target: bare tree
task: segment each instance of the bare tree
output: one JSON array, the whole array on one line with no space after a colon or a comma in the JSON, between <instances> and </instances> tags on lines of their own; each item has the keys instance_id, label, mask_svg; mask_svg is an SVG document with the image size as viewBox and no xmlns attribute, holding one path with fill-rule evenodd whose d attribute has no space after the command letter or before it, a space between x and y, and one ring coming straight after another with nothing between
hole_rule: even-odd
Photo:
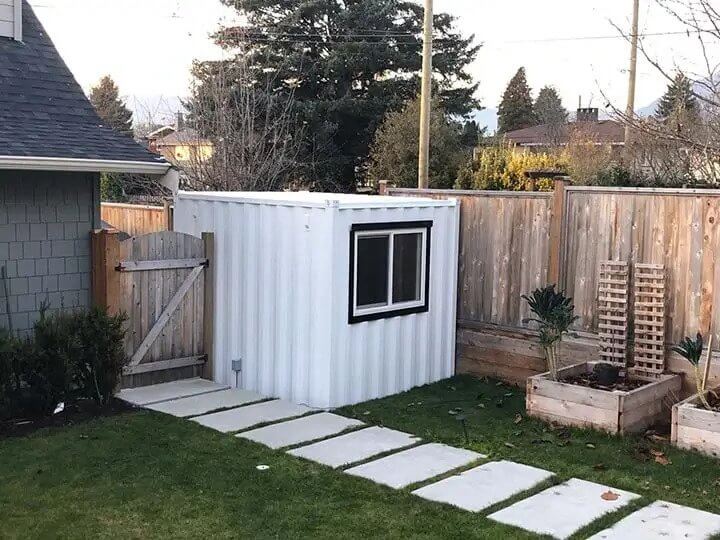
<instances>
[{"instance_id":1,"label":"bare tree","mask_svg":"<svg viewBox=\"0 0 720 540\"><path fill-rule=\"evenodd\" d=\"M267 72L261 81L250 75L244 56L240 54L232 60L196 63L193 68L194 81L191 90L191 97L187 104L189 110L191 127L186 136L198 137L193 146L198 150L191 153L186 163L184 184L186 188L222 191L264 191L280 189L294 181L293 174L297 166L297 159L302 143L302 133L298 133L294 121L294 95L287 80L281 85L273 72ZM212 147L211 153L202 149Z\"/></svg>"},{"instance_id":2,"label":"bare tree","mask_svg":"<svg viewBox=\"0 0 720 540\"><path fill-rule=\"evenodd\" d=\"M713 5L716 0L653 0L662 8L685 27L687 34L697 38L698 58L702 58L701 67L693 70L675 63L671 65L656 56L641 36L638 46L643 57L671 84L680 73L694 82L691 92L700 105L699 115L680 110L666 119L649 118L645 119L614 109L614 115L622 121L630 125L636 135L626 154L634 168L663 184L717 184L720 179L720 47L720 10ZM616 29L629 41L631 37L616 25Z\"/></svg>"}]
</instances>

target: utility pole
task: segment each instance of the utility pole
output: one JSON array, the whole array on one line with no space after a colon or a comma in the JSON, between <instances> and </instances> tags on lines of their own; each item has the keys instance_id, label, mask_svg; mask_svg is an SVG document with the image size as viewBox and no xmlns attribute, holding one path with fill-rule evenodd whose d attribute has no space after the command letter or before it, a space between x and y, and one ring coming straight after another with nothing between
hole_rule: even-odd
<instances>
[{"instance_id":1,"label":"utility pole","mask_svg":"<svg viewBox=\"0 0 720 540\"><path fill-rule=\"evenodd\" d=\"M631 36L631 50L629 76L628 91L628 99L626 113L625 138L625 149L627 154L632 140L632 129L629 122L634 117L637 67L638 38L639 28L639 0L633 0L633 12Z\"/></svg>"},{"instance_id":2,"label":"utility pole","mask_svg":"<svg viewBox=\"0 0 720 540\"><path fill-rule=\"evenodd\" d=\"M429 183L430 126L432 87L433 15L433 0L424 0L425 11L424 18L424 37L423 54L420 121L418 183L418 188L427 190Z\"/></svg>"}]
</instances>

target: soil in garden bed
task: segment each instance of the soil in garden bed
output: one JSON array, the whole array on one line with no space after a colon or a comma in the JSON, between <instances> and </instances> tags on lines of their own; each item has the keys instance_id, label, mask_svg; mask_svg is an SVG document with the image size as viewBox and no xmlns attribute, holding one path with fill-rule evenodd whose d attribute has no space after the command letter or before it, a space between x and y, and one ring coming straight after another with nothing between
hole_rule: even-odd
<instances>
[{"instance_id":1,"label":"soil in garden bed","mask_svg":"<svg viewBox=\"0 0 720 540\"><path fill-rule=\"evenodd\" d=\"M579 375L563 378L561 382L600 390L611 391L617 390L627 392L649 385L652 381L637 379L631 379L626 376L621 376L613 385L603 385L598 383L595 373L588 373Z\"/></svg>"},{"instance_id":2,"label":"soil in garden bed","mask_svg":"<svg viewBox=\"0 0 720 540\"><path fill-rule=\"evenodd\" d=\"M112 416L129 412L134 408L123 401L113 399L109 405L99 406L94 400L83 400L67 405L64 411L51 416L24 418L15 418L7 420L0 420L0 440L15 437L23 437L44 428L62 427L80 424L87 422L95 418Z\"/></svg>"},{"instance_id":3,"label":"soil in garden bed","mask_svg":"<svg viewBox=\"0 0 720 540\"><path fill-rule=\"evenodd\" d=\"M707 393L707 400L713 412L720 412L720 394L711 391ZM702 404L698 402L697 407L705 409Z\"/></svg>"}]
</instances>

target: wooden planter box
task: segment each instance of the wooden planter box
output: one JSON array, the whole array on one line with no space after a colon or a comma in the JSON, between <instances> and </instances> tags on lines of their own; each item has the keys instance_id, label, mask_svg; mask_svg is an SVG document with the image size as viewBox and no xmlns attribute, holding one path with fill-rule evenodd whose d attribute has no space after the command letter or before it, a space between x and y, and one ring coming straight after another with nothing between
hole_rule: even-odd
<instances>
[{"instance_id":1,"label":"wooden planter box","mask_svg":"<svg viewBox=\"0 0 720 540\"><path fill-rule=\"evenodd\" d=\"M673 406L672 413L671 439L672 443L681 448L695 450L716 457L720 456L720 412L709 411L702 407L697 394Z\"/></svg>"},{"instance_id":2,"label":"wooden planter box","mask_svg":"<svg viewBox=\"0 0 720 540\"><path fill-rule=\"evenodd\" d=\"M664 417L670 407L665 400L679 396L682 378L678 375L664 375L655 382L629 392L600 390L551 380L548 373L527 378L526 410L528 415L569 426L588 427L613 433L641 432ZM596 362L586 362L559 369L560 378L591 372Z\"/></svg>"}]
</instances>

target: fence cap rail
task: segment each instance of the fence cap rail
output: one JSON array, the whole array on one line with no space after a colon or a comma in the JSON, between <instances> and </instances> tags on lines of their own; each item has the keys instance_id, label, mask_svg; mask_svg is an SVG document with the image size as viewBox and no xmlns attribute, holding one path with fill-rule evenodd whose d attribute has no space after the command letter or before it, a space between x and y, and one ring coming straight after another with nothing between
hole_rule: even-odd
<instances>
[{"instance_id":1,"label":"fence cap rail","mask_svg":"<svg viewBox=\"0 0 720 540\"><path fill-rule=\"evenodd\" d=\"M572 186L568 185L565 189L570 192L605 193L658 195L701 196L710 196L715 197L720 196L720 189L686 188L663 188L641 187L617 187L595 186Z\"/></svg>"},{"instance_id":2,"label":"fence cap rail","mask_svg":"<svg viewBox=\"0 0 720 540\"><path fill-rule=\"evenodd\" d=\"M511 191L489 190L464 190L442 189L393 188L388 187L388 194L429 195L462 196L489 197L495 197L520 198L524 197L531 198L544 198L548 199L552 197L553 191L544 192L534 191Z\"/></svg>"}]
</instances>

